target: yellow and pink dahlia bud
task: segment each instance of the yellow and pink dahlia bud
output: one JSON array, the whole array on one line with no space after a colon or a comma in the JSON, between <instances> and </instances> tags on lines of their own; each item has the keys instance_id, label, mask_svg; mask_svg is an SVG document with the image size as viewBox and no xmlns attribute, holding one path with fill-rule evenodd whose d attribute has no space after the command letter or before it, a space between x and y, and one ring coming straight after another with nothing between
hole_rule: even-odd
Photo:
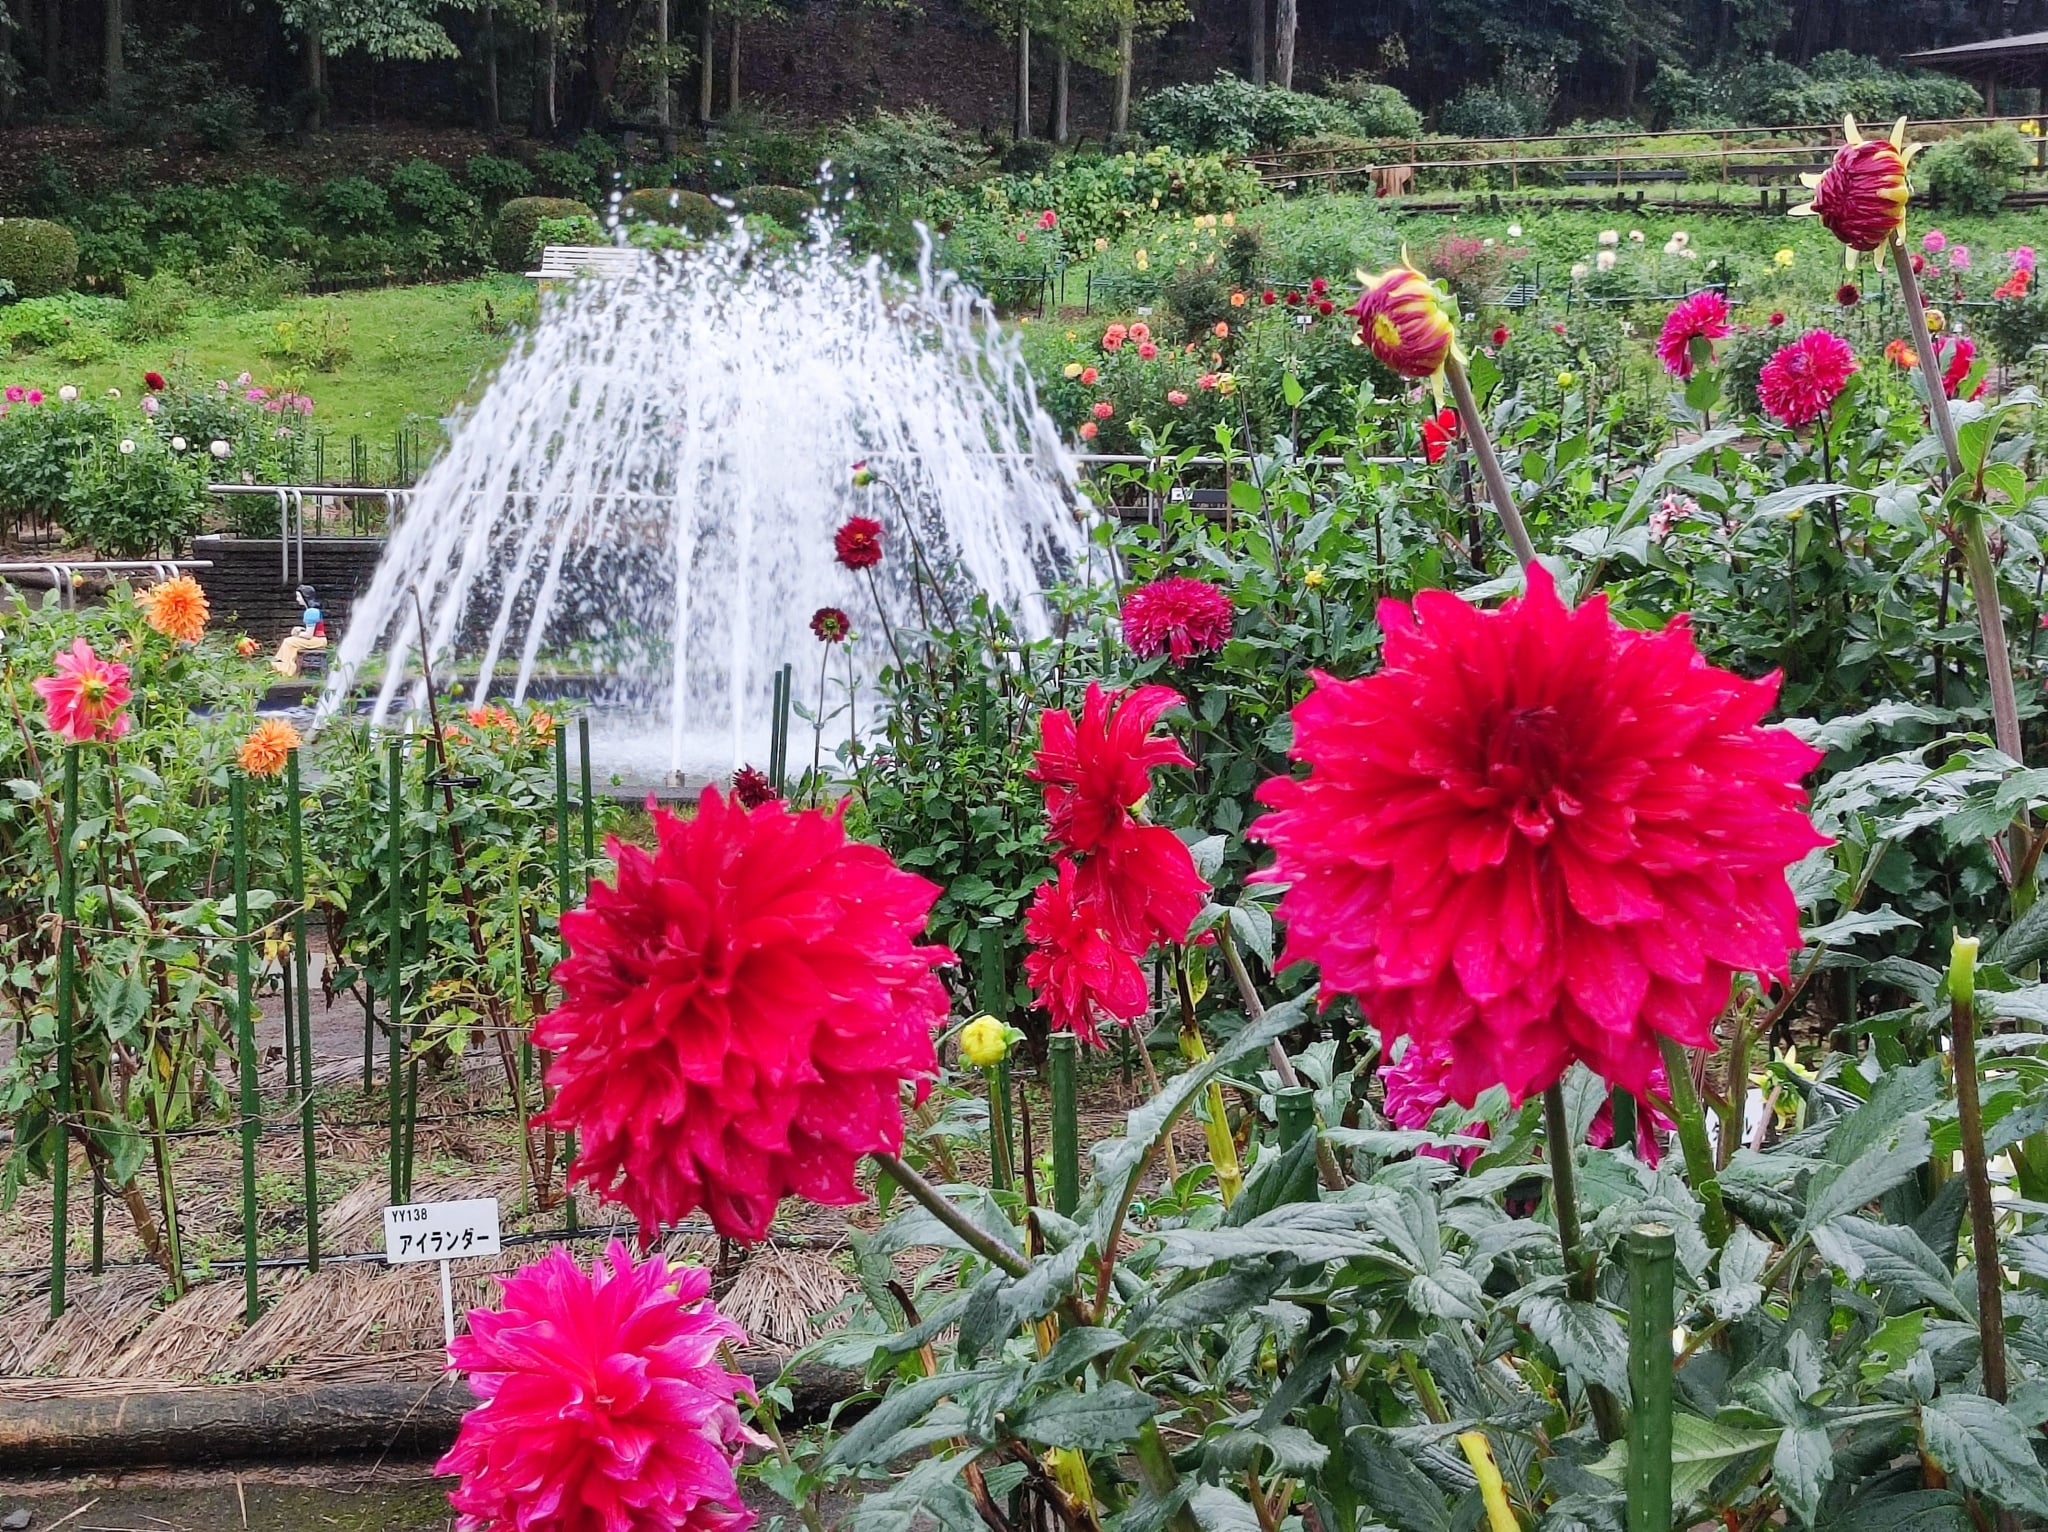
<instances>
[{"instance_id":1,"label":"yellow and pink dahlia bud","mask_svg":"<svg viewBox=\"0 0 2048 1532\"><path fill-rule=\"evenodd\" d=\"M1909 194L1908 164L1917 147L1904 142L1905 118L1900 119L1887 139L1864 140L1852 117L1844 120L1848 140L1836 153L1830 166L1817 176L1802 177L1814 194L1809 204L1791 211L1796 215L1813 215L1852 252L1876 252L1902 233Z\"/></svg>"},{"instance_id":2,"label":"yellow and pink dahlia bud","mask_svg":"<svg viewBox=\"0 0 2048 1532\"><path fill-rule=\"evenodd\" d=\"M1348 311L1358 317L1361 340L1384 365L1404 377L1419 379L1432 377L1441 371L1455 344L1455 331L1443 293L1423 273L1404 263L1368 280L1359 301Z\"/></svg>"}]
</instances>

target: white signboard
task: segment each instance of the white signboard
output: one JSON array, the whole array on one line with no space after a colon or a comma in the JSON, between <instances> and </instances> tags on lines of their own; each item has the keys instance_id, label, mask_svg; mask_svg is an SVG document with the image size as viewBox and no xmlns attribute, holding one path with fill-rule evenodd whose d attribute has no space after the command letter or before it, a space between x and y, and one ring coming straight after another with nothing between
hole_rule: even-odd
<instances>
[{"instance_id":1,"label":"white signboard","mask_svg":"<svg viewBox=\"0 0 2048 1532\"><path fill-rule=\"evenodd\" d=\"M451 1202L388 1206L384 1209L385 1255L388 1264L405 1264L499 1255L500 1251L499 1208L495 1197Z\"/></svg>"}]
</instances>

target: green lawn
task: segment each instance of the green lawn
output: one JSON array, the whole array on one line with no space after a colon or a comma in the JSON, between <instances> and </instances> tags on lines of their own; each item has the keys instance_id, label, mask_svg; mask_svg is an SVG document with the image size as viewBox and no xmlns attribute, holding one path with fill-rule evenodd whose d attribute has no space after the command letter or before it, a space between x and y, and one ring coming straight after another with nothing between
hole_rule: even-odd
<instances>
[{"instance_id":1,"label":"green lawn","mask_svg":"<svg viewBox=\"0 0 2048 1532\"><path fill-rule=\"evenodd\" d=\"M119 341L76 349L103 353L88 362L66 362L54 351L33 351L0 361L3 381L53 392L68 383L95 397L114 387L134 399L149 369L199 386L248 371L259 385L295 387L315 399L312 426L342 441L354 433L383 448L401 427L417 426L425 437L439 435L439 421L458 403L473 396L509 345L508 321L531 317L534 285L514 275L458 283L361 291L300 299L263 311L225 311L209 306L195 307L177 333L163 340ZM347 352L329 371L307 364L308 338L325 334ZM284 347L280 325L297 341L297 360Z\"/></svg>"}]
</instances>

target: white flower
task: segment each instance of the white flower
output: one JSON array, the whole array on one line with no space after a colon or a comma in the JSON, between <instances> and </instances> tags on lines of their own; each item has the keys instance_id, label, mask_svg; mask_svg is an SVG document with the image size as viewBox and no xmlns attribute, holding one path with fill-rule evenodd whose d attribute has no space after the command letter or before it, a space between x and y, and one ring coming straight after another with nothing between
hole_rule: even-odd
<instances>
[{"instance_id":1,"label":"white flower","mask_svg":"<svg viewBox=\"0 0 2048 1532\"><path fill-rule=\"evenodd\" d=\"M1496 241L1492 237L1488 237L1482 240L1482 248L1492 248L1496 245Z\"/></svg>"},{"instance_id":2,"label":"white flower","mask_svg":"<svg viewBox=\"0 0 2048 1532\"><path fill-rule=\"evenodd\" d=\"M211 442L209 450L216 459L226 459L231 453L231 446L226 440L217 439Z\"/></svg>"},{"instance_id":3,"label":"white flower","mask_svg":"<svg viewBox=\"0 0 2048 1532\"><path fill-rule=\"evenodd\" d=\"M1616 252L1611 249L1603 249L1596 254L1596 264L1599 270L1603 272L1610 271L1615 265L1617 258Z\"/></svg>"},{"instance_id":4,"label":"white flower","mask_svg":"<svg viewBox=\"0 0 2048 1532\"><path fill-rule=\"evenodd\" d=\"M159 411L160 407L159 401L153 396L146 396L141 402L141 407L145 415L154 417Z\"/></svg>"},{"instance_id":5,"label":"white flower","mask_svg":"<svg viewBox=\"0 0 2048 1532\"><path fill-rule=\"evenodd\" d=\"M1674 238L1666 243L1662 248L1664 254L1675 256L1681 253L1686 248Z\"/></svg>"},{"instance_id":6,"label":"white flower","mask_svg":"<svg viewBox=\"0 0 2048 1532\"><path fill-rule=\"evenodd\" d=\"M1682 248L1686 247L1689 243L1689 234L1682 229L1674 231L1670 237L1672 243Z\"/></svg>"},{"instance_id":7,"label":"white flower","mask_svg":"<svg viewBox=\"0 0 2048 1532\"><path fill-rule=\"evenodd\" d=\"M1574 263L1570 270L1570 276L1574 281L1583 280L1589 273L1590 267L1584 262Z\"/></svg>"},{"instance_id":8,"label":"white flower","mask_svg":"<svg viewBox=\"0 0 2048 1532\"><path fill-rule=\"evenodd\" d=\"M1642 230L1632 228L1628 233L1628 237L1631 243L1640 244L1645 241L1645 236Z\"/></svg>"},{"instance_id":9,"label":"white flower","mask_svg":"<svg viewBox=\"0 0 2048 1532\"><path fill-rule=\"evenodd\" d=\"M1523 232L1522 226L1517 223L1509 225L1506 232L1509 238L1520 238Z\"/></svg>"},{"instance_id":10,"label":"white flower","mask_svg":"<svg viewBox=\"0 0 2048 1532\"><path fill-rule=\"evenodd\" d=\"M75 386L67 384L61 387L59 391L59 399L65 402L74 402L78 397L78 391Z\"/></svg>"},{"instance_id":11,"label":"white flower","mask_svg":"<svg viewBox=\"0 0 2048 1532\"><path fill-rule=\"evenodd\" d=\"M181 436L174 436L170 443L174 451L182 453L187 450L188 444L185 438Z\"/></svg>"},{"instance_id":12,"label":"white flower","mask_svg":"<svg viewBox=\"0 0 2048 1532\"><path fill-rule=\"evenodd\" d=\"M122 439L119 444L119 451L124 455L131 455L136 449L136 444L133 439Z\"/></svg>"},{"instance_id":13,"label":"white flower","mask_svg":"<svg viewBox=\"0 0 2048 1532\"><path fill-rule=\"evenodd\" d=\"M1680 250L1679 255L1686 260L1697 260L1698 256L1696 251L1688 247Z\"/></svg>"},{"instance_id":14,"label":"white flower","mask_svg":"<svg viewBox=\"0 0 2048 1532\"><path fill-rule=\"evenodd\" d=\"M107 397L111 399L117 400L121 398L121 393L118 387L110 387L107 391Z\"/></svg>"},{"instance_id":15,"label":"white flower","mask_svg":"<svg viewBox=\"0 0 2048 1532\"><path fill-rule=\"evenodd\" d=\"M1598 243L1604 247L1613 247L1619 244L1619 233L1611 228L1600 232L1598 236Z\"/></svg>"}]
</instances>

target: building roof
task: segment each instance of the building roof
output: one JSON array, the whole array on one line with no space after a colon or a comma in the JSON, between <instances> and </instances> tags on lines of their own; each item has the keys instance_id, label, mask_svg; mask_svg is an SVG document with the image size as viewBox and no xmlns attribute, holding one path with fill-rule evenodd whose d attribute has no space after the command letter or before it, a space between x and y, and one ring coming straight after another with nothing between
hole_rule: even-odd
<instances>
[{"instance_id":1,"label":"building roof","mask_svg":"<svg viewBox=\"0 0 2048 1532\"><path fill-rule=\"evenodd\" d=\"M1960 69L2001 63L2048 59L2048 30L1998 38L1904 55L1900 60L1904 64L1941 69Z\"/></svg>"}]
</instances>

